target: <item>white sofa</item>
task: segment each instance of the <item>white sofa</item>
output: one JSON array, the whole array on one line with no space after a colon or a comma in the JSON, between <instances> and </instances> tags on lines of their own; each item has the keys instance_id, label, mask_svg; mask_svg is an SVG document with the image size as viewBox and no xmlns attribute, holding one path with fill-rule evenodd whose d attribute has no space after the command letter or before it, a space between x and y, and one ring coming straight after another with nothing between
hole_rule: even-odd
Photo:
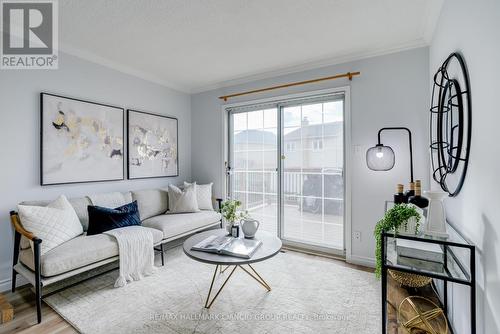
<instances>
[{"instance_id":1,"label":"white sofa","mask_svg":"<svg viewBox=\"0 0 500 334\"><path fill-rule=\"evenodd\" d=\"M68 241L40 256L39 248L42 241L30 232L25 230L16 212L11 211L11 220L15 229L14 255L13 264L12 291L15 291L17 274L23 275L35 288L37 303L38 322L41 322L41 308L42 288L65 279L114 262L118 259L118 246L114 238L105 234L101 234L88 236L84 234ZM99 196L109 197L111 202L118 203L128 203L137 200L142 226L151 230L154 240L155 250L161 252L162 264L164 264L164 251L163 244L190 234L216 226L223 227L220 213L214 210L203 210L192 213L168 214L168 193L166 189L149 189L123 193L100 194ZM87 207L93 204L90 196L69 199L79 218L85 232L88 226L88 214ZM46 206L50 201L27 201L20 204ZM221 200L217 198L219 212Z\"/></svg>"}]
</instances>

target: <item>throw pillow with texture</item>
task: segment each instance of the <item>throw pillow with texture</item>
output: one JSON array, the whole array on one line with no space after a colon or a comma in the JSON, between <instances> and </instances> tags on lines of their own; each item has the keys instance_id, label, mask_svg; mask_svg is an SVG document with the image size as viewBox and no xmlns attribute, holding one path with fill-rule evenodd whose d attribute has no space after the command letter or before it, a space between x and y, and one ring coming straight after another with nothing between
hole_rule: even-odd
<instances>
[{"instance_id":1,"label":"throw pillow with texture","mask_svg":"<svg viewBox=\"0 0 500 334\"><path fill-rule=\"evenodd\" d=\"M19 216L22 224L25 229L31 232L42 241L40 248L40 256L63 243L83 233L83 228L73 207L64 195L61 196L46 206L38 206L18 205Z\"/></svg>"},{"instance_id":2,"label":"throw pillow with texture","mask_svg":"<svg viewBox=\"0 0 500 334\"><path fill-rule=\"evenodd\" d=\"M130 203L113 209L104 207L88 205L89 220L89 224L87 232L87 235L93 235L98 234L117 228L132 226L141 225L137 201L134 201Z\"/></svg>"},{"instance_id":3,"label":"throw pillow with texture","mask_svg":"<svg viewBox=\"0 0 500 334\"><path fill-rule=\"evenodd\" d=\"M177 187L173 185L168 185L169 209L168 213L187 213L196 212L200 211L198 207L198 204L196 196L196 184L191 184L182 190Z\"/></svg>"},{"instance_id":4,"label":"throw pillow with texture","mask_svg":"<svg viewBox=\"0 0 500 334\"><path fill-rule=\"evenodd\" d=\"M192 183L184 182L184 187L186 187L192 184L196 184L196 195L199 209L202 210L212 210L213 212L212 195L212 189L213 183L205 184L197 184L196 182Z\"/></svg>"}]
</instances>

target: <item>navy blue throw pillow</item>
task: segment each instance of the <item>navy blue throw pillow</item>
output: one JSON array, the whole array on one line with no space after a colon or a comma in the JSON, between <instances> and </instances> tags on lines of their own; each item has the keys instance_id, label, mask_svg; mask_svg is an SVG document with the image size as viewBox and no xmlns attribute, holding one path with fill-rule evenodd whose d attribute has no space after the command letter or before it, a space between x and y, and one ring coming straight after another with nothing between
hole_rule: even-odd
<instances>
[{"instance_id":1,"label":"navy blue throw pillow","mask_svg":"<svg viewBox=\"0 0 500 334\"><path fill-rule=\"evenodd\" d=\"M137 200L128 204L118 207L114 209L97 206L88 206L89 221L87 235L93 235L98 234L117 228L136 225L141 225L137 203Z\"/></svg>"}]
</instances>

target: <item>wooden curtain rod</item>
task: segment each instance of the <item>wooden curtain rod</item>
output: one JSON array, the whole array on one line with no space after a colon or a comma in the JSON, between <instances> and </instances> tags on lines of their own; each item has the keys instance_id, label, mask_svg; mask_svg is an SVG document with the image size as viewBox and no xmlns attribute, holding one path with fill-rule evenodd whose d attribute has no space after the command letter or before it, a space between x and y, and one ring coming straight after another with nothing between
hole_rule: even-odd
<instances>
[{"instance_id":1,"label":"wooden curtain rod","mask_svg":"<svg viewBox=\"0 0 500 334\"><path fill-rule=\"evenodd\" d=\"M360 72L349 72L332 76L326 77L297 82L274 86L253 90L232 94L218 97L226 102L228 98L230 98L257 93L278 89L284 88L301 85L314 83L328 80L332 80L347 77L351 81L354 76L360 75Z\"/></svg>"}]
</instances>

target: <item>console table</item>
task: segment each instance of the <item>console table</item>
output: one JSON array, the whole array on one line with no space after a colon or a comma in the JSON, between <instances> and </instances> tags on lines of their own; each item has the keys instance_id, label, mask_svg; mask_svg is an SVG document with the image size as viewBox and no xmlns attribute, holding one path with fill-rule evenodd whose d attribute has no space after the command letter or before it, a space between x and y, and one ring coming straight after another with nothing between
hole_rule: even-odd
<instances>
[{"instance_id":1,"label":"console table","mask_svg":"<svg viewBox=\"0 0 500 334\"><path fill-rule=\"evenodd\" d=\"M408 273L412 273L429 277L443 281L443 296L440 296L443 304L444 312L448 317L448 282L469 286L470 292L470 310L471 328L470 333L476 334L476 307L475 303L476 297L475 246L464 238L452 225L447 224L447 228L448 238L433 237L422 234L418 235L400 235L394 236L393 232L382 232L382 271L381 275L382 291L382 334L387 333L387 278L388 270L395 270ZM397 257L396 242L397 238L439 245L443 252L443 263L437 269L434 262L434 270L428 270L429 266L422 266L422 260L418 260L413 263L398 264ZM451 330L453 332L452 324L448 323Z\"/></svg>"}]
</instances>

